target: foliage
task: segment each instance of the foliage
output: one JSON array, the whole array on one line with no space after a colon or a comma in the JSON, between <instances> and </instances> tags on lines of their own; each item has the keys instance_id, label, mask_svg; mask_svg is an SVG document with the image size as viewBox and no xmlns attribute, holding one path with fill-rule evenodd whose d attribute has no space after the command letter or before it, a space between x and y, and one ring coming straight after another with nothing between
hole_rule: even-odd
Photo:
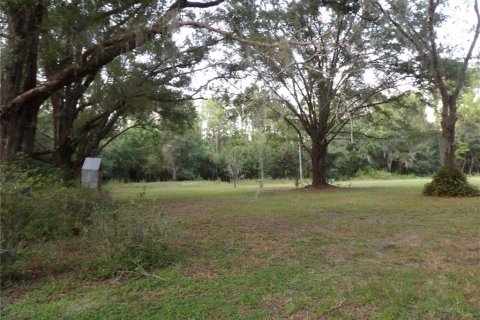
<instances>
[{"instance_id":1,"label":"foliage","mask_svg":"<svg viewBox=\"0 0 480 320\"><path fill-rule=\"evenodd\" d=\"M197 118L196 129L175 133L154 127L134 128L110 144L102 155L105 160L105 173L107 177L127 181L164 181L172 179L173 167L176 171L177 180L229 180L228 160L233 160L228 150L234 147L242 162L241 176L247 179L259 179L262 164L265 177L278 178L294 178L298 176L298 139L293 129L284 123L269 107L263 115L263 104L269 101L264 99L249 99L259 93L250 88L231 105L222 105L217 100L205 104ZM426 106L435 104L434 100L426 93L406 95L388 103L377 107L362 118L354 120L349 128L330 143L327 158L327 179L337 181L355 177L359 171L379 170L391 172L393 177L410 176L431 176L440 165L439 131L435 124L427 121L425 114ZM459 163L468 172L474 173L478 167L478 149L477 144L478 108L470 93L464 95L459 121L458 149L457 154ZM312 164L303 148L303 175L308 178Z\"/></svg>"},{"instance_id":2,"label":"foliage","mask_svg":"<svg viewBox=\"0 0 480 320\"><path fill-rule=\"evenodd\" d=\"M153 211L144 206L138 201L133 200L125 204L117 207L95 211L91 216L92 225L86 235L94 248L98 256L96 264L97 274L102 277L110 277L125 272L142 272L153 267L160 267L169 263L170 258L167 253L167 232L162 215L157 212L152 212L156 219L145 219L145 212ZM139 213L143 213L143 218L139 219Z\"/></svg>"},{"instance_id":3,"label":"foliage","mask_svg":"<svg viewBox=\"0 0 480 320\"><path fill-rule=\"evenodd\" d=\"M438 136L439 132L435 125L426 120L425 112L426 106L433 104L426 94L410 94L398 98L388 103L376 107L374 112L369 113L363 118L353 121L348 133L344 133L338 138L343 138L332 142L329 151L329 157L331 162L329 172L330 178L341 179L347 179L354 176L358 171L371 169L388 171L395 174L425 176L432 175L440 165Z\"/></svg>"},{"instance_id":4,"label":"foliage","mask_svg":"<svg viewBox=\"0 0 480 320\"><path fill-rule=\"evenodd\" d=\"M456 163L462 168L465 173L472 174L480 171L480 135L477 133L480 132L480 98L478 95L478 91L480 87L480 67L470 69L467 85L458 108L458 123L457 136Z\"/></svg>"},{"instance_id":5,"label":"foliage","mask_svg":"<svg viewBox=\"0 0 480 320\"><path fill-rule=\"evenodd\" d=\"M93 262L96 270L95 274L101 277L109 277L124 272L141 272L154 266L158 267L167 264L171 259L166 249L167 232L161 215L156 212L151 212L156 218L151 220L139 219L139 212L145 213L150 210L134 201L130 201L119 206L113 204L108 193L79 187L65 187L57 174L45 172L37 167L29 166L22 160L3 167L1 197L2 202L1 221L2 228L1 239L1 278L2 282L12 279L21 269L22 265L17 261L30 254L32 247L42 243L60 239L85 238L90 252L94 252L97 256Z\"/></svg>"},{"instance_id":6,"label":"foliage","mask_svg":"<svg viewBox=\"0 0 480 320\"><path fill-rule=\"evenodd\" d=\"M28 164L24 158L2 167L1 182L1 221L2 229L1 238L0 257L2 265L2 280L9 278L14 270L10 268L15 261L19 251L28 251L29 246L34 243L78 235L88 222L89 216L94 209L107 205L109 201L108 194L100 193L94 190L77 187L66 187L56 173L46 172L38 167Z\"/></svg>"},{"instance_id":7,"label":"foliage","mask_svg":"<svg viewBox=\"0 0 480 320\"><path fill-rule=\"evenodd\" d=\"M442 168L433 176L433 180L429 183L425 185L423 192L425 195L432 196L451 197L455 197L476 196L480 195L478 188L468 183L467 179L464 173L457 167L451 168Z\"/></svg>"},{"instance_id":8,"label":"foliage","mask_svg":"<svg viewBox=\"0 0 480 320\"><path fill-rule=\"evenodd\" d=\"M475 55L475 49L480 33L480 13L477 0L470 2L470 8L466 9L475 11L476 19L469 20L471 38L464 43L467 50L451 50L456 48L445 44L442 38L446 39L450 37L440 37L438 30L449 14L449 6L439 5L441 1L429 1L427 5L424 1L410 1L413 5L397 6L394 1L371 1L383 16L388 24L396 29L400 39L409 44L412 54L418 57L419 64L414 68L420 73L428 73L426 78L440 99L441 103L441 119L443 156L444 167L448 168L454 166L455 156L455 135L458 104L460 96L467 82L467 72L469 63ZM453 54L453 52L461 52L463 57ZM412 60L410 55L404 55L408 60ZM464 191L459 190L459 194Z\"/></svg>"},{"instance_id":9,"label":"foliage","mask_svg":"<svg viewBox=\"0 0 480 320\"><path fill-rule=\"evenodd\" d=\"M2 128L10 127L2 132L2 140L10 142L2 144L2 161L10 161L16 152L23 151L32 156L36 129L37 115L41 105L50 100L54 108L55 144L53 150L42 150L54 154L54 163L69 168L73 149L81 162L85 156L98 153L105 145L98 145L103 138L114 138L118 131L111 137L118 120L124 123L128 122L132 113L145 107L164 116L165 108L150 108L151 106L186 99L178 89L189 85L188 73L203 57L208 41L198 43L187 38L177 42L180 46L176 47L172 36L179 28L163 28L184 11L189 19L195 19L196 13L205 8L217 6L221 1L206 3L179 1L169 4L164 1L92 1L72 2L19 0L8 1L8 5L3 6L1 24L6 31L2 35L5 47L12 48L12 54L2 55L2 95ZM112 90L105 90L99 95L85 92L96 78L96 82L110 83L122 93L126 89L138 90L127 95L127 102L123 99L110 101ZM81 134L72 139L71 133L76 119L85 117L84 110L90 117L87 125L80 128ZM114 83L109 78L110 69L126 72L114 73L118 76ZM138 93L146 99L133 101ZM137 75L128 73L131 66L137 71ZM38 77L43 78L41 87L36 85ZM145 63L148 67L144 69L140 60L154 63ZM108 101L98 101L105 97Z\"/></svg>"},{"instance_id":10,"label":"foliage","mask_svg":"<svg viewBox=\"0 0 480 320\"><path fill-rule=\"evenodd\" d=\"M269 101L268 107L275 110L287 124L293 128L311 158L312 180L315 185L327 184L326 178L328 163L326 158L328 146L354 118L365 116L371 108L389 99L382 94L394 86L394 79L389 68L393 56L388 50L380 51L375 46L386 37L363 17L371 13L369 6L363 3L354 10L342 10L330 4L320 7L318 1L280 1L276 6L261 6L254 11L249 4L232 4L235 14L242 15L242 19L256 28L240 28L245 37L260 38L265 41L278 43L278 47L257 47L253 50L248 46L241 47L246 68L267 90L264 100ZM231 19L231 27L235 30L239 19ZM366 78L367 73L375 74L375 81ZM344 1L345 7L351 7L349 3Z\"/></svg>"},{"instance_id":11,"label":"foliage","mask_svg":"<svg viewBox=\"0 0 480 320\"><path fill-rule=\"evenodd\" d=\"M372 169L372 164L369 163L367 158L363 152L359 148L356 144L348 143L340 143L334 141L331 145L331 150L327 157L328 165L328 179L343 180L355 177L358 172L362 170L368 170Z\"/></svg>"},{"instance_id":12,"label":"foliage","mask_svg":"<svg viewBox=\"0 0 480 320\"><path fill-rule=\"evenodd\" d=\"M235 187L238 180L239 180L242 173L245 160L244 156L242 154L242 150L241 146L234 146L230 148L225 151L225 157L227 165L227 169L230 178L233 182Z\"/></svg>"},{"instance_id":13,"label":"foliage","mask_svg":"<svg viewBox=\"0 0 480 320\"><path fill-rule=\"evenodd\" d=\"M413 178L416 176L412 175L401 175L396 173L392 173L387 171L381 170L376 170L370 167L371 168L360 169L355 175L355 180L379 180L400 179L404 179Z\"/></svg>"}]
</instances>

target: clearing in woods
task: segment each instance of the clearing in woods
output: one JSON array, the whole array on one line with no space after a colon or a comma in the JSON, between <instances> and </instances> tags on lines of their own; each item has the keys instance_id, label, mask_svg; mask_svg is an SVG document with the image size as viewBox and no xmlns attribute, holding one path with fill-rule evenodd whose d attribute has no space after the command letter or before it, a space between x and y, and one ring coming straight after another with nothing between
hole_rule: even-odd
<instances>
[{"instance_id":1,"label":"clearing in woods","mask_svg":"<svg viewBox=\"0 0 480 320\"><path fill-rule=\"evenodd\" d=\"M344 187L331 190L291 190L293 183L266 184L265 190L260 191L255 183L242 183L235 189L227 183L195 182L133 184L113 184L109 186L116 201L127 201L130 196L145 204L136 214L142 219L163 219L170 230L169 249L176 256L169 265L149 271L149 275L132 274L113 279L99 279L89 274L88 267L82 267L90 254L82 251L81 238L62 242L39 245L29 261L24 261L27 269L53 270L2 291L2 319L9 319L351 319L480 319L480 198L447 199L421 196L421 189L426 179L388 181L355 181L338 184ZM480 186L480 177L469 179L475 185Z\"/></svg>"}]
</instances>

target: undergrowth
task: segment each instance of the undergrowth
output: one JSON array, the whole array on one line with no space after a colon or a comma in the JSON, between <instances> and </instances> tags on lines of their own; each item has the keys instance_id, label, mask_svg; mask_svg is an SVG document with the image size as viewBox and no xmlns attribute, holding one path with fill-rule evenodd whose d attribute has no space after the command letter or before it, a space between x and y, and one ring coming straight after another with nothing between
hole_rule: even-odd
<instances>
[{"instance_id":1,"label":"undergrowth","mask_svg":"<svg viewBox=\"0 0 480 320\"><path fill-rule=\"evenodd\" d=\"M94 276L107 277L131 270L144 270L152 267L165 265L169 259L166 255L166 234L161 214L155 213L155 219L149 221L138 218L146 209L141 206L138 201L128 201L120 205L113 202L108 192L89 189L69 183L68 187L55 171L47 171L33 165L23 158L2 167L1 181L1 237L0 248L1 280L2 284L26 278L22 274L33 267L28 262L33 254L33 248L39 244L65 240L65 242L85 244L89 247L81 249L95 254L93 261L88 262L94 269ZM47 266L47 269L55 269L66 261L58 261L58 263Z\"/></svg>"},{"instance_id":2,"label":"undergrowth","mask_svg":"<svg viewBox=\"0 0 480 320\"><path fill-rule=\"evenodd\" d=\"M373 168L369 168L365 169L360 169L355 175L354 179L357 180L380 180L399 179L403 179L416 178L416 176L411 174L407 175L389 172L388 171L372 169Z\"/></svg>"},{"instance_id":3,"label":"undergrowth","mask_svg":"<svg viewBox=\"0 0 480 320\"><path fill-rule=\"evenodd\" d=\"M167 227L164 222L163 215L154 208L148 208L138 201L133 200L122 205L94 212L91 217L92 223L91 229L86 235L92 244L97 256L95 269L98 276L106 278L130 272L143 272L152 268L168 265L172 259L172 255L167 249L168 237ZM144 214L150 211L147 219Z\"/></svg>"}]
</instances>

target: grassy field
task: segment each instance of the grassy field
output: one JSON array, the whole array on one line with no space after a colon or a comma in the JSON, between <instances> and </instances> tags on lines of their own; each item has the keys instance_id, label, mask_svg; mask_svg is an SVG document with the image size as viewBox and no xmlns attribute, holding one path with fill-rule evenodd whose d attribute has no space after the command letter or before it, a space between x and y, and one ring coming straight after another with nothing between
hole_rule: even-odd
<instances>
[{"instance_id":1,"label":"grassy field","mask_svg":"<svg viewBox=\"0 0 480 320\"><path fill-rule=\"evenodd\" d=\"M337 183L342 187L331 190L292 190L293 182L267 184L261 192L254 183L242 183L235 189L228 183L189 182L179 183L119 184L108 186L117 202L137 201L144 204L144 214L138 213L140 219L154 222L158 218L166 225L170 233L168 249L172 257L169 265L143 273L133 273L109 279L100 279L91 274L87 262L92 254L82 249L82 237L66 242L40 244L23 264L32 277L2 290L2 319L480 319L480 198L447 199L421 196L421 189L426 179L409 180L357 181ZM469 180L480 187L480 177Z\"/></svg>"}]
</instances>

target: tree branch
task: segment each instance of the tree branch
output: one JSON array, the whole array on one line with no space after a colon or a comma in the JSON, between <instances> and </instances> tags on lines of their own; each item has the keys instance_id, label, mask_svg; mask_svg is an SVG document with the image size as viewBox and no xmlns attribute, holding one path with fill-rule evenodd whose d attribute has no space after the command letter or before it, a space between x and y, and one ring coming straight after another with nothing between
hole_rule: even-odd
<instances>
[{"instance_id":1,"label":"tree branch","mask_svg":"<svg viewBox=\"0 0 480 320\"><path fill-rule=\"evenodd\" d=\"M471 58L478 39L480 34L480 11L479 7L478 0L475 0L474 5L474 10L477 18L477 22L475 30L474 36L470 45L470 47L466 56L464 59L462 67L457 78L455 89L452 96L456 100L466 80L466 75L468 67L469 61Z\"/></svg>"}]
</instances>

